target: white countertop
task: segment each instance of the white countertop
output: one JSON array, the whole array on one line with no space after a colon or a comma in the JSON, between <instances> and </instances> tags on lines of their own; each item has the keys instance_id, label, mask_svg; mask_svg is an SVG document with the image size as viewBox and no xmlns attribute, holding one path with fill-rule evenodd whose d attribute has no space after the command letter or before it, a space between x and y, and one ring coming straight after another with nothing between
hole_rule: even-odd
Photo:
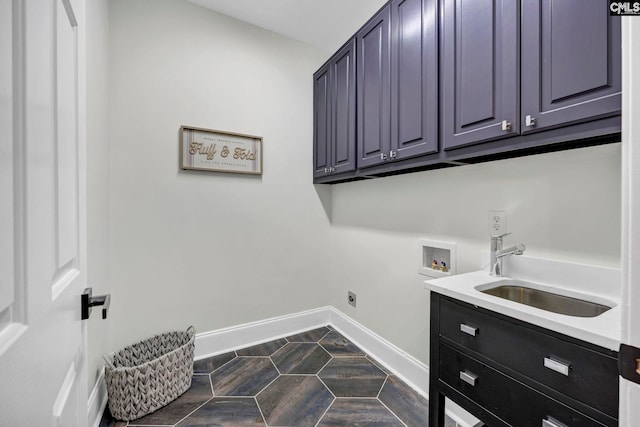
<instances>
[{"instance_id":1,"label":"white countertop","mask_svg":"<svg viewBox=\"0 0 640 427\"><path fill-rule=\"evenodd\" d=\"M539 282L534 282L536 288L568 296L572 296L606 304L614 307L602 314L592 318L578 317L559 314L522 304L480 292L475 287L502 280L510 277L492 277L486 270L425 281L426 289L490 310L588 342L604 347L611 350L618 351L621 337L621 311L619 298L606 292L599 293L590 288L564 286L557 286L555 280L552 286ZM513 278L517 280L532 281L528 279Z\"/></svg>"}]
</instances>

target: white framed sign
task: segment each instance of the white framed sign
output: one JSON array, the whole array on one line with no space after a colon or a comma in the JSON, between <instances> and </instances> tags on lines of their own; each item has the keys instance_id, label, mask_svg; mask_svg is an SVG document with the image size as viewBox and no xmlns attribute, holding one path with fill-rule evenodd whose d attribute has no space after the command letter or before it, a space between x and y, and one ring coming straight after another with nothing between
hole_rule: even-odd
<instances>
[{"instance_id":1,"label":"white framed sign","mask_svg":"<svg viewBox=\"0 0 640 427\"><path fill-rule=\"evenodd\" d=\"M262 175L263 164L262 159L262 137L234 133L186 126L181 126L180 133L181 144L180 151L180 168L184 170L193 170L225 172Z\"/></svg>"}]
</instances>

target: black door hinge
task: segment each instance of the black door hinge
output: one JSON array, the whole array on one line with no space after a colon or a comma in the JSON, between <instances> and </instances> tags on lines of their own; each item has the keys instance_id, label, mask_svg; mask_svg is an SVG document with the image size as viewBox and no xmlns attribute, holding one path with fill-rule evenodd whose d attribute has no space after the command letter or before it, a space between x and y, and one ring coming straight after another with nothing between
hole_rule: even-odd
<instances>
[{"instance_id":1,"label":"black door hinge","mask_svg":"<svg viewBox=\"0 0 640 427\"><path fill-rule=\"evenodd\" d=\"M619 375L632 382L640 384L640 348L633 347L625 344L621 344L618 356L618 365Z\"/></svg>"}]
</instances>

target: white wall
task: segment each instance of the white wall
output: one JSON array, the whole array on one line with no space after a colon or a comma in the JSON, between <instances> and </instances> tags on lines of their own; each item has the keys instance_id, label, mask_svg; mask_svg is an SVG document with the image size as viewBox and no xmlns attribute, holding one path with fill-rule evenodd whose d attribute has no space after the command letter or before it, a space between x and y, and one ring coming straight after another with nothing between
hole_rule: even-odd
<instances>
[{"instance_id":1,"label":"white wall","mask_svg":"<svg viewBox=\"0 0 640 427\"><path fill-rule=\"evenodd\" d=\"M311 181L312 147L312 74L327 57L324 52L232 19L190 3L177 0L111 0L110 136L111 144L111 257L112 309L114 348L166 330L184 329L192 323L200 332L326 305L329 301L326 272L329 221ZM178 165L178 134L181 124L263 136L264 140L264 176L180 171Z\"/></svg>"},{"instance_id":2,"label":"white wall","mask_svg":"<svg viewBox=\"0 0 640 427\"><path fill-rule=\"evenodd\" d=\"M458 273L479 270L480 252L489 248L487 216L489 210L507 210L507 228L513 234L505 238L505 245L522 242L527 246L526 255L615 267L620 266L620 143L560 152L336 185L332 189L332 217L334 248L332 254L333 276L332 304L423 362L428 363L429 298L422 285L424 277L417 274L420 261L419 237L456 242L458 250ZM346 304L347 289L356 292L358 304L355 309Z\"/></svg>"},{"instance_id":3,"label":"white wall","mask_svg":"<svg viewBox=\"0 0 640 427\"><path fill-rule=\"evenodd\" d=\"M111 288L109 259L110 255L110 190L109 181L110 169L108 89L109 49L108 39L109 33L108 0L91 0L86 2L87 90L87 206L87 280L95 295L109 294ZM87 323L88 359L88 371L89 390L90 392L103 365L102 356L111 350L111 315L104 321L96 311Z\"/></svg>"}]
</instances>

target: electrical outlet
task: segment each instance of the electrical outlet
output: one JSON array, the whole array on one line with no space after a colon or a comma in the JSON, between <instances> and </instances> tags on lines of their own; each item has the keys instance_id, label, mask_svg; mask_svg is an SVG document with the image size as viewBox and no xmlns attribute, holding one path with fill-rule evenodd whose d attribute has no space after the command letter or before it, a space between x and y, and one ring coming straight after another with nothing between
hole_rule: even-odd
<instances>
[{"instance_id":1,"label":"electrical outlet","mask_svg":"<svg viewBox=\"0 0 640 427\"><path fill-rule=\"evenodd\" d=\"M354 307L356 306L356 295L354 292L348 291L348 303Z\"/></svg>"},{"instance_id":2,"label":"electrical outlet","mask_svg":"<svg viewBox=\"0 0 640 427\"><path fill-rule=\"evenodd\" d=\"M501 235L507 233L506 211L489 211L488 216L488 230L490 236Z\"/></svg>"}]
</instances>

